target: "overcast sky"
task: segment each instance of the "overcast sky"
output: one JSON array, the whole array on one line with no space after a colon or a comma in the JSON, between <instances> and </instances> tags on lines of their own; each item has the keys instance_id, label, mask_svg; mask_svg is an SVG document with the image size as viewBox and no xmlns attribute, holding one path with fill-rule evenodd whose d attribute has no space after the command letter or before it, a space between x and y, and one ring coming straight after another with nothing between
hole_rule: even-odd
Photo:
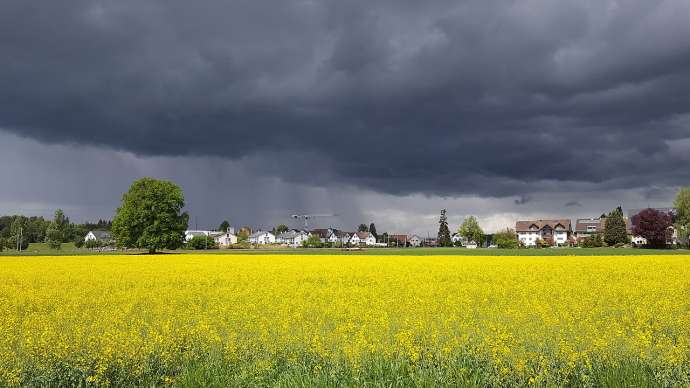
<instances>
[{"instance_id":1,"label":"overcast sky","mask_svg":"<svg viewBox=\"0 0 690 388\"><path fill-rule=\"evenodd\" d=\"M269 228L295 212L339 214L316 225L352 228L361 222L376 222L380 231L435 233L439 210L447 207L453 230L467 214L475 214L488 231L514 224L516 218L596 216L620 204L625 208L669 205L678 187L690 183L690 1L651 1L576 0L572 1L355 1L134 1L71 0L54 2L0 1L0 214L49 215L60 206L76 221L111 217L121 196L133 179L145 176L173 179L183 187L193 226L215 227L225 218L235 224Z\"/></svg>"}]
</instances>

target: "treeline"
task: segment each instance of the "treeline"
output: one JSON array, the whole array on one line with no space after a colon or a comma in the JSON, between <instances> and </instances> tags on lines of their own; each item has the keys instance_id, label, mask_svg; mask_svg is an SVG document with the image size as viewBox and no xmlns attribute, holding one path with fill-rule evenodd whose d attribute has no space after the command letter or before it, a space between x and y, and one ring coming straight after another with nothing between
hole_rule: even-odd
<instances>
[{"instance_id":1,"label":"treeline","mask_svg":"<svg viewBox=\"0 0 690 388\"><path fill-rule=\"evenodd\" d=\"M5 249L14 249L19 245L22 250L27 248L30 243L48 243L54 246L58 246L62 243L73 242L78 246L82 244L85 236L88 231L95 230L102 230L109 231L112 226L112 222L108 220L99 220L96 222L87 222L80 224L72 223L62 210L59 209L55 212L53 220L47 220L41 216L33 216L29 217L22 215L0 216L0 250Z\"/></svg>"}]
</instances>

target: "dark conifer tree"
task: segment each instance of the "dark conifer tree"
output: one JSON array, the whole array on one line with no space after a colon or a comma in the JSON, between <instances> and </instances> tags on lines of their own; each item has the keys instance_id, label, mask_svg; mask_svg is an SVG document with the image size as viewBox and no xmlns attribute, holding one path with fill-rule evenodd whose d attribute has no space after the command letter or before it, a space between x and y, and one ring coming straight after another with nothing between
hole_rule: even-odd
<instances>
[{"instance_id":1,"label":"dark conifer tree","mask_svg":"<svg viewBox=\"0 0 690 388\"><path fill-rule=\"evenodd\" d=\"M446 209L442 209L439 221L439 229L437 237L439 246L448 247L452 246L451 236L450 231L448 225L446 213Z\"/></svg>"}]
</instances>

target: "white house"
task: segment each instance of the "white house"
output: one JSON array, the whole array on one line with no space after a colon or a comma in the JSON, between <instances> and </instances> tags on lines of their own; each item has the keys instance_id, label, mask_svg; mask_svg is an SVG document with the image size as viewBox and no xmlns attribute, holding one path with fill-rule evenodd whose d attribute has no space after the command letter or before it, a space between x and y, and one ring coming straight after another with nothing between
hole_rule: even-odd
<instances>
[{"instance_id":1,"label":"white house","mask_svg":"<svg viewBox=\"0 0 690 388\"><path fill-rule=\"evenodd\" d=\"M356 232L350 237L349 243L353 245L361 245L374 246L376 243L376 238L369 232Z\"/></svg>"},{"instance_id":2,"label":"white house","mask_svg":"<svg viewBox=\"0 0 690 388\"><path fill-rule=\"evenodd\" d=\"M455 245L459 242L463 245L465 245L465 242L463 237L458 233L454 233L451 237L451 240L454 245Z\"/></svg>"},{"instance_id":3,"label":"white house","mask_svg":"<svg viewBox=\"0 0 690 388\"><path fill-rule=\"evenodd\" d=\"M333 229L329 228L327 229L314 229L309 232L311 236L318 236L320 240L320 242L324 243L329 241L329 236L333 233Z\"/></svg>"},{"instance_id":4,"label":"white house","mask_svg":"<svg viewBox=\"0 0 690 388\"><path fill-rule=\"evenodd\" d=\"M276 237L272 233L264 231L257 231L249 236L249 242L253 244L274 244L276 241Z\"/></svg>"},{"instance_id":5,"label":"white house","mask_svg":"<svg viewBox=\"0 0 690 388\"><path fill-rule=\"evenodd\" d=\"M566 245L572 232L571 221L566 219L559 219L557 220L539 220L517 221L515 229L519 240L524 246L536 246L538 240L552 241L554 245Z\"/></svg>"},{"instance_id":6,"label":"white house","mask_svg":"<svg viewBox=\"0 0 690 388\"><path fill-rule=\"evenodd\" d=\"M238 240L237 236L229 230L223 234L223 232L213 233L212 236L217 244L221 247L227 247L231 245L237 244Z\"/></svg>"},{"instance_id":7,"label":"white house","mask_svg":"<svg viewBox=\"0 0 690 388\"><path fill-rule=\"evenodd\" d=\"M306 232L298 230L290 230L276 236L275 241L280 244L285 244L293 247L302 246L303 242L308 240L309 234Z\"/></svg>"},{"instance_id":8,"label":"white house","mask_svg":"<svg viewBox=\"0 0 690 388\"><path fill-rule=\"evenodd\" d=\"M113 240L112 234L110 232L104 231L89 231L86 235L84 239L84 241L101 241L108 242Z\"/></svg>"},{"instance_id":9,"label":"white house","mask_svg":"<svg viewBox=\"0 0 690 388\"><path fill-rule=\"evenodd\" d=\"M345 244L349 243L353 233L351 233L335 229L331 229L333 230L330 230L330 234L328 236L327 241L331 243L336 243Z\"/></svg>"},{"instance_id":10,"label":"white house","mask_svg":"<svg viewBox=\"0 0 690 388\"><path fill-rule=\"evenodd\" d=\"M418 247L421 245L422 241L422 240L419 236L415 235L413 235L409 237L409 240L408 240L411 247Z\"/></svg>"},{"instance_id":11,"label":"white house","mask_svg":"<svg viewBox=\"0 0 690 388\"><path fill-rule=\"evenodd\" d=\"M632 244L636 246L642 246L647 244L647 240L643 237L638 235L631 235L630 238Z\"/></svg>"}]
</instances>

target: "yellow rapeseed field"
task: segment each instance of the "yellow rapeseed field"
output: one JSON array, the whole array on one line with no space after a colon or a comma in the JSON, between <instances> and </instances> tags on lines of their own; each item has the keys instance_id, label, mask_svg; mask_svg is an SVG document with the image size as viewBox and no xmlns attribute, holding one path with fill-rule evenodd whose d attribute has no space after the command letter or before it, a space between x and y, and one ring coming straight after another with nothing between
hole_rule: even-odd
<instances>
[{"instance_id":1,"label":"yellow rapeseed field","mask_svg":"<svg viewBox=\"0 0 690 388\"><path fill-rule=\"evenodd\" d=\"M161 255L157 256L0 257L0 385L206 385L229 386L272 385L420 385L505 386L616 385L620 383L668 386L690 386L690 256L552 257L326 256Z\"/></svg>"}]
</instances>

